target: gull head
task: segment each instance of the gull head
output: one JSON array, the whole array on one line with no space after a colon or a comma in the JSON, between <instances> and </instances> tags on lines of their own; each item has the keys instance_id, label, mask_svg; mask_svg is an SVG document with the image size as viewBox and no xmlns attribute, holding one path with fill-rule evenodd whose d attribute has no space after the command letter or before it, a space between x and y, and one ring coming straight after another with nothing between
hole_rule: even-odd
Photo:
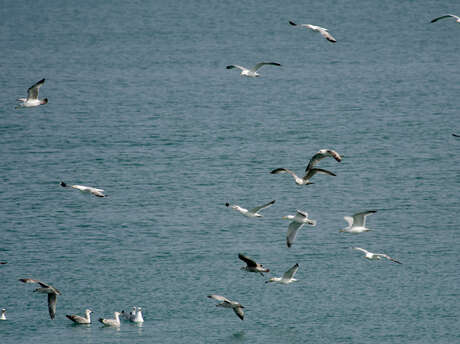
<instances>
[{"instance_id":1,"label":"gull head","mask_svg":"<svg viewBox=\"0 0 460 344\"><path fill-rule=\"evenodd\" d=\"M49 103L48 102L48 98L45 98L41 100L40 103L42 105Z\"/></svg>"}]
</instances>

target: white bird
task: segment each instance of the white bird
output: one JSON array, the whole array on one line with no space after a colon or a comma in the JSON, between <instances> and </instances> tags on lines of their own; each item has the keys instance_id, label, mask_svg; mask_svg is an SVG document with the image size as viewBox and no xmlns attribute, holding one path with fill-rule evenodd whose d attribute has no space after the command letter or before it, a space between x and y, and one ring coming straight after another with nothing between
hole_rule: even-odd
<instances>
[{"instance_id":1,"label":"white bird","mask_svg":"<svg viewBox=\"0 0 460 344\"><path fill-rule=\"evenodd\" d=\"M358 250L364 253L366 255L364 256L366 259L373 260L380 260L381 258L385 258L396 263L401 264L403 264L402 263L395 259L385 254L381 254L375 253L370 252L362 248L357 247L353 247L354 250Z\"/></svg>"},{"instance_id":2,"label":"white bird","mask_svg":"<svg viewBox=\"0 0 460 344\"><path fill-rule=\"evenodd\" d=\"M45 80L46 79L42 79L29 88L27 98L20 98L16 100L23 102L19 106L26 107L33 107L46 104L48 103L48 99L47 98L43 99L38 99L39 92L39 88L44 84Z\"/></svg>"},{"instance_id":3,"label":"white bird","mask_svg":"<svg viewBox=\"0 0 460 344\"><path fill-rule=\"evenodd\" d=\"M138 307L136 312L133 318L130 318L130 322L131 321L135 323L143 323L144 321L142 314L142 310L141 307Z\"/></svg>"},{"instance_id":4,"label":"white bird","mask_svg":"<svg viewBox=\"0 0 460 344\"><path fill-rule=\"evenodd\" d=\"M268 283L273 282L278 283L285 284L289 284L297 280L293 278L299 267L299 265L297 262L296 264L284 273L282 277L275 277L271 278L264 283Z\"/></svg>"},{"instance_id":5,"label":"white bird","mask_svg":"<svg viewBox=\"0 0 460 344\"><path fill-rule=\"evenodd\" d=\"M55 288L52 286L42 282L41 281L29 278L23 278L18 280L24 283L36 283L40 285L41 287L34 290L34 292L36 292L48 294L48 308L51 319L55 318L56 311L57 295L61 295L60 291Z\"/></svg>"},{"instance_id":6,"label":"white bird","mask_svg":"<svg viewBox=\"0 0 460 344\"><path fill-rule=\"evenodd\" d=\"M218 307L231 308L240 319L243 320L244 318L244 310L243 312L244 305L243 307L240 303L233 301L232 301L222 296L213 294L212 295L208 295L208 298L211 298L216 300L222 303L220 303L216 305Z\"/></svg>"},{"instance_id":7,"label":"white bird","mask_svg":"<svg viewBox=\"0 0 460 344\"><path fill-rule=\"evenodd\" d=\"M431 23L433 23L439 20L446 18L454 18L458 24L459 22L460 24L460 17L452 14L448 14L441 16L433 19L432 21L431 19Z\"/></svg>"},{"instance_id":8,"label":"white bird","mask_svg":"<svg viewBox=\"0 0 460 344\"><path fill-rule=\"evenodd\" d=\"M289 224L286 240L288 248L291 247L296 238L297 232L304 224L307 224L313 226L317 225L315 220L308 219L308 213L303 211L297 210L295 215L290 215L284 216L281 218L293 221Z\"/></svg>"},{"instance_id":9,"label":"white bird","mask_svg":"<svg viewBox=\"0 0 460 344\"><path fill-rule=\"evenodd\" d=\"M1 308L1 313L0 320L7 320L6 315L6 310L4 307L2 310Z\"/></svg>"},{"instance_id":10,"label":"white bird","mask_svg":"<svg viewBox=\"0 0 460 344\"><path fill-rule=\"evenodd\" d=\"M327 170L314 167L319 161L327 157L333 157L336 161L341 162L342 158L336 151L328 149L321 149L311 158L305 170L305 175L301 178L292 171L288 169L284 168L278 168L271 171L271 174L276 174L287 173L291 175L294 179L297 185L307 185L314 184L310 180L314 175L318 173L336 176L335 174Z\"/></svg>"},{"instance_id":11,"label":"white bird","mask_svg":"<svg viewBox=\"0 0 460 344\"><path fill-rule=\"evenodd\" d=\"M257 263L253 260L246 256L240 253L239 252L238 256L240 260L244 261L247 265L241 268L241 270L244 270L249 272L253 272L260 273L263 277L263 272L269 272L270 270L266 268L264 268L262 264Z\"/></svg>"},{"instance_id":12,"label":"white bird","mask_svg":"<svg viewBox=\"0 0 460 344\"><path fill-rule=\"evenodd\" d=\"M326 28L324 28L317 26L309 24L297 24L291 21L289 21L290 24L294 26L297 26L304 27L313 31L318 32L326 39L330 42L335 43L336 41L336 39L330 34Z\"/></svg>"},{"instance_id":13,"label":"white bird","mask_svg":"<svg viewBox=\"0 0 460 344\"><path fill-rule=\"evenodd\" d=\"M63 187L69 187L80 190L80 191L84 192L88 192L98 197L106 197L106 195L104 195L104 191L105 190L92 187L80 185L69 185L61 181L60 184Z\"/></svg>"},{"instance_id":14,"label":"white bird","mask_svg":"<svg viewBox=\"0 0 460 344\"><path fill-rule=\"evenodd\" d=\"M74 322L78 324L90 324L91 322L90 314L93 313L91 310L87 309L85 311L85 317L84 317L77 315L66 315L67 318Z\"/></svg>"},{"instance_id":15,"label":"white bird","mask_svg":"<svg viewBox=\"0 0 460 344\"><path fill-rule=\"evenodd\" d=\"M132 309L132 311L128 313L123 310L121 311L121 315L125 320L129 320L134 319L134 318L136 314L136 307L133 306Z\"/></svg>"},{"instance_id":16,"label":"white bird","mask_svg":"<svg viewBox=\"0 0 460 344\"><path fill-rule=\"evenodd\" d=\"M259 206L249 210L241 207L237 205L231 205L228 203L225 204L226 206L231 208L250 218L259 217L263 217L262 215L258 213L260 211L271 206L275 203L275 200L261 206Z\"/></svg>"},{"instance_id":17,"label":"white bird","mask_svg":"<svg viewBox=\"0 0 460 344\"><path fill-rule=\"evenodd\" d=\"M98 321L107 326L119 327L120 325L120 320L119 318L120 312L114 312L114 319L109 319L99 318Z\"/></svg>"},{"instance_id":18,"label":"white bird","mask_svg":"<svg viewBox=\"0 0 460 344\"><path fill-rule=\"evenodd\" d=\"M241 70L241 71L240 75L250 77L258 77L261 75L257 73L257 70L261 68L262 66L267 65L281 66L281 64L274 62L261 62L256 64L253 68L249 69L238 65L230 65L225 68L228 69L232 69L237 68Z\"/></svg>"},{"instance_id":19,"label":"white bird","mask_svg":"<svg viewBox=\"0 0 460 344\"><path fill-rule=\"evenodd\" d=\"M367 211L354 214L352 217L348 216L343 217L347 222L349 226L343 229L339 232L360 233L372 230L370 229L365 227L366 225L366 217L372 214L378 212L375 210L369 210L371 211Z\"/></svg>"}]
</instances>

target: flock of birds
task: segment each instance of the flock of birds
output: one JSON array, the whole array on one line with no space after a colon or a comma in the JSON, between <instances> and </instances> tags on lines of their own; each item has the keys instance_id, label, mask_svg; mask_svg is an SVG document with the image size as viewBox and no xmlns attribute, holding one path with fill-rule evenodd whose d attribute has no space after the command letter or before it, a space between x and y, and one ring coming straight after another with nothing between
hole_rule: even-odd
<instances>
[{"instance_id":1,"label":"flock of birds","mask_svg":"<svg viewBox=\"0 0 460 344\"><path fill-rule=\"evenodd\" d=\"M281 174L286 173L292 176L297 185L309 185L314 183L310 181L317 173L332 176L336 176L333 172L315 167L320 160L329 157L334 158L337 162L341 162L342 158L336 151L329 149L322 149L310 159L305 171L304 177L300 177L288 168L278 168L271 171L272 174ZM308 218L308 213L297 209L296 215L287 215L282 218L291 221L286 235L286 241L288 249L292 246L299 230L306 224L312 226L316 226L316 221ZM23 278L18 281L28 284L36 284L40 286L33 291L48 295L48 307L50 318L54 320L56 313L57 296L62 293L53 286L32 278ZM349 226L339 231L357 234L370 231L366 226L366 217L377 212L375 210L371 210L344 217ZM143 323L142 309L138 307L133 307L131 312L114 312L114 319L99 318L100 322L107 326L120 327L120 315L123 319L136 323ZM21 98L17 99L20 103L18 107L34 107L49 103L47 98L39 99L39 89L45 84L45 79L41 79L27 90L27 98ZM232 309L240 319L244 319L244 306L223 296L212 294L207 297L220 302L215 306ZM263 205L248 210L238 205L232 205L226 202L226 206L231 208L250 218L259 218L263 216L259 212L275 204L274 200ZM252 77L260 77L258 70L265 65L282 66L275 62L261 62L250 68L246 68L239 65L228 65L226 69L241 69L241 76ZM254 272L263 275L271 271L244 254L239 253L238 257L247 264L240 269L250 272ZM289 284L297 280L294 277L300 265L296 263L280 277L269 278L265 283L272 283ZM289 21L290 25L311 30L319 33L327 40L332 43L338 42L326 28L309 24L299 24ZM72 188L83 192L87 192L97 197L106 197L103 189L80 185L69 185L61 181L60 185L65 188ZM398 264L402 263L384 253L373 253L359 247L352 248L364 253L364 258L371 260L379 260L383 258ZM65 315L68 319L77 324L91 324L91 318L92 310L86 308L84 316L76 315ZM431 20L431 24L442 19L453 18L460 24L460 17L452 14L446 14ZM6 320L6 309L2 308L0 320ZM451 134L456 137L460 137L460 135ZM0 264L7 264L7 262L0 262Z\"/></svg>"}]
</instances>

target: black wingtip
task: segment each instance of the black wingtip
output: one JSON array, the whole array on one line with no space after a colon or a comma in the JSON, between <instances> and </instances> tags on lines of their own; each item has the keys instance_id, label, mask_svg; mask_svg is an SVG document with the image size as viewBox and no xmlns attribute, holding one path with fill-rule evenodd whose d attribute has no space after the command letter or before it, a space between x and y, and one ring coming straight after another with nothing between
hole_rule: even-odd
<instances>
[{"instance_id":1,"label":"black wingtip","mask_svg":"<svg viewBox=\"0 0 460 344\"><path fill-rule=\"evenodd\" d=\"M226 204L225 202L225 206L228 207L231 205L227 202Z\"/></svg>"},{"instance_id":2,"label":"black wingtip","mask_svg":"<svg viewBox=\"0 0 460 344\"><path fill-rule=\"evenodd\" d=\"M232 65L228 65L227 67L226 65L226 69L231 69L234 67Z\"/></svg>"},{"instance_id":3,"label":"black wingtip","mask_svg":"<svg viewBox=\"0 0 460 344\"><path fill-rule=\"evenodd\" d=\"M291 21L289 21L289 24L293 26L297 26L297 24Z\"/></svg>"}]
</instances>

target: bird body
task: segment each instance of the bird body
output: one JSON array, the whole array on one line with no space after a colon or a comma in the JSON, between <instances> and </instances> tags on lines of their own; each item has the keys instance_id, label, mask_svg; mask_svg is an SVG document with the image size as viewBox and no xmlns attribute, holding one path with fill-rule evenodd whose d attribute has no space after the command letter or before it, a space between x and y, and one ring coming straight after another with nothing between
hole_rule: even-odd
<instances>
[{"instance_id":1,"label":"bird body","mask_svg":"<svg viewBox=\"0 0 460 344\"><path fill-rule=\"evenodd\" d=\"M292 245L295 240L298 230L306 224L313 226L317 225L316 224L316 221L308 218L308 213L303 211L297 210L295 215L290 215L284 216L281 218L293 221L289 224L286 240L288 248L292 246Z\"/></svg>"},{"instance_id":2,"label":"bird body","mask_svg":"<svg viewBox=\"0 0 460 344\"><path fill-rule=\"evenodd\" d=\"M98 321L107 326L119 327L120 325L120 320L119 318L120 312L114 312L114 319L109 319L99 318Z\"/></svg>"},{"instance_id":3,"label":"bird body","mask_svg":"<svg viewBox=\"0 0 460 344\"><path fill-rule=\"evenodd\" d=\"M364 253L365 255L363 256L367 259L372 260L380 260L381 258L385 258L396 263L401 264L403 264L402 263L395 259L385 254L373 253L366 250L362 248L358 247L353 247L354 250L358 250Z\"/></svg>"},{"instance_id":4,"label":"bird body","mask_svg":"<svg viewBox=\"0 0 460 344\"><path fill-rule=\"evenodd\" d=\"M87 192L93 194L94 196L101 197L106 197L103 189L100 189L92 187L80 185L69 185L61 181L60 184L63 187L70 187L79 190L83 192Z\"/></svg>"},{"instance_id":5,"label":"bird body","mask_svg":"<svg viewBox=\"0 0 460 344\"><path fill-rule=\"evenodd\" d=\"M55 318L56 311L57 295L61 295L60 291L52 286L38 280L33 279L29 278L23 278L18 280L24 283L36 283L40 285L40 288L35 289L34 292L48 294L48 308L51 319Z\"/></svg>"},{"instance_id":6,"label":"bird body","mask_svg":"<svg viewBox=\"0 0 460 344\"><path fill-rule=\"evenodd\" d=\"M347 227L343 229L339 231L341 232L345 232L352 233L356 234L372 230L366 227L366 217L371 214L376 213L376 210L369 210L371 211L367 211L354 214L352 217L348 216L343 217L348 223L348 227Z\"/></svg>"},{"instance_id":7,"label":"bird body","mask_svg":"<svg viewBox=\"0 0 460 344\"><path fill-rule=\"evenodd\" d=\"M39 92L39 88L44 84L45 80L44 78L33 85L28 89L28 93L27 98L22 98L16 99L21 102L23 103L19 106L26 107L33 107L46 104L48 103L48 99L47 98L43 99L38 99Z\"/></svg>"},{"instance_id":8,"label":"bird body","mask_svg":"<svg viewBox=\"0 0 460 344\"><path fill-rule=\"evenodd\" d=\"M275 277L271 278L264 283L272 283L289 284L297 280L293 278L299 267L299 266L298 262L296 264L284 273L282 277Z\"/></svg>"},{"instance_id":9,"label":"bird body","mask_svg":"<svg viewBox=\"0 0 460 344\"><path fill-rule=\"evenodd\" d=\"M288 22L293 26L298 26L306 28L316 32L318 32L326 39L330 42L332 43L336 43L336 39L328 32L328 29L318 26L310 24L297 24L291 21Z\"/></svg>"},{"instance_id":10,"label":"bird body","mask_svg":"<svg viewBox=\"0 0 460 344\"><path fill-rule=\"evenodd\" d=\"M263 265L255 262L255 261L244 255L240 253L239 253L238 257L247 264L247 265L241 268L241 270L244 270L250 272L254 272L259 273L263 276L264 271L265 272L269 272L270 270L263 267Z\"/></svg>"},{"instance_id":11,"label":"bird body","mask_svg":"<svg viewBox=\"0 0 460 344\"><path fill-rule=\"evenodd\" d=\"M214 294L210 295L208 295L208 298L211 298L216 300L222 303L220 303L215 306L219 307L228 308L234 309L233 310L238 317L242 320L244 320L244 312L243 310L244 306L243 306L239 303L235 301L232 301L222 296Z\"/></svg>"},{"instance_id":12,"label":"bird body","mask_svg":"<svg viewBox=\"0 0 460 344\"><path fill-rule=\"evenodd\" d=\"M92 312L91 310L87 309L85 311L85 315L84 317L77 315L66 315L66 317L75 323L80 324L89 324L91 323L91 319L90 315Z\"/></svg>"},{"instance_id":13,"label":"bird body","mask_svg":"<svg viewBox=\"0 0 460 344\"><path fill-rule=\"evenodd\" d=\"M261 63L257 63L254 67L249 69L241 66L239 65L229 65L225 68L228 69L232 69L236 68L241 70L241 71L240 75L248 77L258 77L261 75L256 71L259 69L263 66L266 65L270 65L281 66L281 64L274 62L259 62Z\"/></svg>"},{"instance_id":14,"label":"bird body","mask_svg":"<svg viewBox=\"0 0 460 344\"><path fill-rule=\"evenodd\" d=\"M4 309L1 309L0 321L1 320L7 320L6 315L6 309L2 308Z\"/></svg>"},{"instance_id":15,"label":"bird body","mask_svg":"<svg viewBox=\"0 0 460 344\"><path fill-rule=\"evenodd\" d=\"M144 321L142 314L142 310L141 307L138 307L136 312L135 313L134 317L133 317L129 320L135 323L143 323Z\"/></svg>"},{"instance_id":16,"label":"bird body","mask_svg":"<svg viewBox=\"0 0 460 344\"><path fill-rule=\"evenodd\" d=\"M264 217L258 212L260 211L271 206L275 203L275 200L261 206L259 206L249 210L241 207L237 205L231 205L228 203L226 203L226 206L231 208L250 218Z\"/></svg>"}]
</instances>

